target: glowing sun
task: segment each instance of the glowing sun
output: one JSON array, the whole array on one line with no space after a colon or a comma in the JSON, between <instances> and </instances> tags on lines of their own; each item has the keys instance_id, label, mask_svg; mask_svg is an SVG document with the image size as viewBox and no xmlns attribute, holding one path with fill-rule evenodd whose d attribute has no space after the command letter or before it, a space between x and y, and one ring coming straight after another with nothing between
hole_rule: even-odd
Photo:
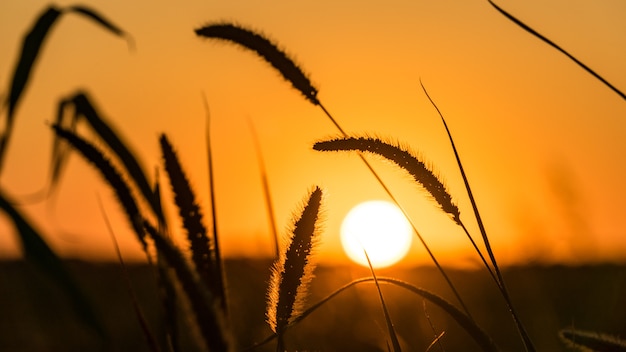
<instances>
[{"instance_id":1,"label":"glowing sun","mask_svg":"<svg viewBox=\"0 0 626 352\"><path fill-rule=\"evenodd\" d=\"M363 250L364 248L367 252L373 267L378 268L387 267L400 261L409 251L412 239L412 231L411 226L401 210L392 202L375 200L363 202L351 209L345 217L341 226L341 240L343 248L349 258L361 265L369 266Z\"/></svg>"}]
</instances>

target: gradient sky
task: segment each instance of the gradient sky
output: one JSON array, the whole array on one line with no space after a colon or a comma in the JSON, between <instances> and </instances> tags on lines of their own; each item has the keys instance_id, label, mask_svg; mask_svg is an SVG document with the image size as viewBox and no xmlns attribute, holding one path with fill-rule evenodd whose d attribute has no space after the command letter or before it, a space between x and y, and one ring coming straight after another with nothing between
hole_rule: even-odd
<instances>
[{"instance_id":1,"label":"gradient sky","mask_svg":"<svg viewBox=\"0 0 626 352\"><path fill-rule=\"evenodd\" d=\"M313 142L339 133L319 109L308 102L259 57L236 46L197 38L192 30L209 22L228 20L262 32L293 56L319 89L319 98L348 133L375 135L408 146L429 162L446 183L472 233L479 236L442 122L419 87L420 77L445 116L463 161L497 257L502 264L537 260L560 262L619 260L626 258L626 226L624 222L626 130L626 102L564 56L505 19L485 1L397 1L393 2L333 1L300 2L212 1L117 1L83 1L133 35L137 48L132 53L124 42L77 16L64 17L48 39L18 111L14 134L0 184L15 199L41 190L47 183L52 135L45 122L53 119L58 101L81 87L88 91L100 109L142 157L144 168L152 170L159 164L158 133L166 132L176 147L198 193L205 213L209 213L203 93L208 101L211 112L218 222L223 253L230 256L271 254L272 249L255 152L248 121L252 121L259 135L280 231L284 232L309 189L317 184L326 190L326 218L320 253L320 262L343 261L338 232L342 217L361 200L386 199L384 192L354 153L325 154L311 150ZM22 207L43 231L54 249L67 257L113 259L113 249L97 200L100 196L127 259L144 257L109 189L83 160L73 156L54 200ZM625 3L621 1L500 1L496 3L561 45L621 89L626 90L626 42ZM369 158L414 220L417 227L444 265L475 263L477 259L462 231L400 170L375 158ZM0 92L6 95L23 36L48 1L0 2ZM0 257L13 257L19 252L16 237L6 221L0 221ZM415 244L409 262L428 262L424 249Z\"/></svg>"}]
</instances>

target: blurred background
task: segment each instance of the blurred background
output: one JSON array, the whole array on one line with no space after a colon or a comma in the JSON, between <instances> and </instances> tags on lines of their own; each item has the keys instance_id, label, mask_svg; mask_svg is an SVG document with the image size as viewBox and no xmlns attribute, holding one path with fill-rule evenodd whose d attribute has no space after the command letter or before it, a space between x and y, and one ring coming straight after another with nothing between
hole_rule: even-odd
<instances>
[{"instance_id":1,"label":"blurred background","mask_svg":"<svg viewBox=\"0 0 626 352\"><path fill-rule=\"evenodd\" d=\"M82 158L72 157L53 197L32 201L49 184L52 136L48 123L54 119L59 101L80 89L87 90L101 112L132 147L150 176L161 163L157 136L165 132L174 144L197 192L204 214L209 215L205 97L211 116L210 134L214 159L218 227L232 298L234 327L244 347L270 334L264 319L264 299L273 247L250 124L257 130L279 228L283 234L311 186L321 185L327 194L324 230L318 257L320 267L311 289L314 302L354 278L368 275L367 270L349 263L339 244L339 226L347 211L360 202L387 196L355 154L314 152L313 142L339 134L320 109L308 102L259 57L234 45L195 37L193 30L208 23L230 21L264 33L294 58L319 89L318 97L348 133L375 136L404 145L426 160L445 182L472 234L480 235L441 120L419 86L420 78L445 116L462 159L498 261L510 267L504 273L519 311L541 350L562 350L555 331L568 326L625 336L626 316L624 307L626 236L624 225L626 102L562 55L507 20L485 1L308 2L118 1L82 1L133 35L135 49L81 17L66 15L53 27L16 114L16 123L0 180L0 185L43 232L54 251L62 256L100 309L115 345L127 350L145 350L122 281L112 244L97 200L101 197L125 259L138 264L130 269L134 284L157 332L159 320L154 275L143 263L146 259L109 187ZM98 343L66 310L65 298L46 278L25 263L9 261L21 257L21 248L10 222L0 214L0 297L4 318L0 320L0 349L43 350L91 348ZM407 211L441 263L457 270L452 274L477 319L505 350L520 350L519 340L494 285L479 267L478 259L463 233L400 169L376 158L368 158ZM501 0L499 5L566 49L619 88L626 89L626 27L624 2ZM385 350L385 326L371 286L351 289L319 311L288 338L294 346L318 349ZM444 348L452 350L472 350L473 343L445 314L397 288L385 288L403 343L424 351L434 337L427 315L438 332L445 331ZM0 2L0 96L6 97L24 37L48 1ZM415 242L406 260L380 274L404 279L451 299L422 247ZM167 208L174 229L181 228L173 206ZM171 204L171 193L164 187L165 204ZM173 231L183 246L182 231ZM352 326L354 332L334 328Z\"/></svg>"}]
</instances>

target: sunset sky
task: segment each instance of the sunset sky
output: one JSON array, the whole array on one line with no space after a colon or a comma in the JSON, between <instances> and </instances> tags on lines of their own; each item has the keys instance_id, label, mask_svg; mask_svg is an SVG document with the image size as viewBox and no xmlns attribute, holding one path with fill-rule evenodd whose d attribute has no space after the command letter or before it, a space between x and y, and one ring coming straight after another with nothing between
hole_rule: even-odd
<instances>
[{"instance_id":1,"label":"sunset sky","mask_svg":"<svg viewBox=\"0 0 626 352\"><path fill-rule=\"evenodd\" d=\"M208 217L209 211L204 95L210 107L218 222L222 251L226 256L271 255L272 245L249 121L255 125L265 161L279 229L284 233L311 187L319 184L326 193L324 232L319 253L320 263L342 262L347 258L339 246L339 224L347 212L360 201L388 198L356 154L313 152L313 142L339 133L320 109L308 102L266 62L237 46L195 37L193 29L211 22L230 21L264 33L295 59L319 89L318 97L348 133L374 135L407 146L429 162L445 182L476 240L480 237L442 122L419 86L420 78L445 116L456 143L498 260L503 263L626 260L626 162L626 102L567 58L512 23L484 1L397 1L393 2L335 1L298 2L218 1L101 1L82 1L133 35L136 49L130 51L126 42L76 15L62 18L49 36L17 112L15 130L0 181L2 190L17 200L47 187L53 134L46 123L54 119L58 101L81 88L89 92L99 109L135 149L151 177L160 160L158 134L166 132L176 147ZM80 158L73 156L54 198L21 208L44 232L53 249L64 256L88 259L114 259L114 252L97 199L101 198L126 258L144 258L113 195L97 173ZM572 53L620 89L626 90L626 2L546 1L501 0L496 3ZM464 265L478 262L464 233L402 171L384 161L368 156L444 265ZM0 2L0 95L6 96L23 37L48 1ZM0 258L17 257L20 248L13 230L3 215L0 220ZM408 263L429 263L425 250L415 242ZM165 194L168 210L175 215L170 193ZM59 7L75 3L58 1Z\"/></svg>"}]
</instances>

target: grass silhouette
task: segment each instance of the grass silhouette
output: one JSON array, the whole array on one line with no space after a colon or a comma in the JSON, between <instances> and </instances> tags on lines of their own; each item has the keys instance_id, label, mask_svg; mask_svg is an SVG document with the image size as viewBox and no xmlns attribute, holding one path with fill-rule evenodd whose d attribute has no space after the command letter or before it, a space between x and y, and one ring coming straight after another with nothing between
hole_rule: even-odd
<instances>
[{"instance_id":1,"label":"grass silhouette","mask_svg":"<svg viewBox=\"0 0 626 352\"><path fill-rule=\"evenodd\" d=\"M189 323L199 331L198 347L212 351L233 351L239 348L229 319L228 294L222 266L216 221L216 207L210 131L206 130L213 231L208 231L193 189L172 145L164 133L159 140L163 155L164 166L174 194L173 202L179 212L189 245L189 255L172 241L163 210L158 181L151 186L138 157L120 135L101 115L86 92L80 91L59 101L57 120L51 127L55 135L51 168L50 190L60 181L68 150L76 151L95 168L114 191L151 265L155 266L162 286L159 294L163 302L170 345L158 347L154 339L148 338L151 350L180 350L178 336L188 332L173 323L179 307L175 302L182 300L191 307ZM288 243L272 268L272 277L268 291L267 320L274 333L249 349L257 348L275 339L277 352L290 349L284 335L322 306L347 290L363 283L375 283L394 351L401 351L401 346L381 291L381 283L402 288L418 298L432 302L450 316L474 341L482 351L499 351L498 347L472 316L458 291L408 216L414 231L455 296L460 308L439 295L410 283L393 278L378 277L370 266L372 276L353 280L307 308L304 298L313 279L313 254L319 233L320 209L322 205L322 190L317 186L310 193L302 210L295 219ZM489 263L461 220L460 212L443 183L430 167L405 149L372 138L350 137L318 99L318 90L300 67L274 43L261 34L231 23L208 24L195 30L197 36L231 42L252 51L272 66L309 102L320 107L341 134L341 138L315 143L314 150L355 151L392 200L407 214L362 153L372 153L392 161L412 175L416 183L424 188L441 209L464 230L506 302L527 351L534 351L535 347L515 309L501 273L449 128L443 116L423 86L424 92L441 117L460 170L488 256ZM12 131L17 107L31 78L42 47L52 27L64 13L73 13L83 16L113 34L132 42L130 35L92 9L80 5L61 8L50 6L37 19L23 41L23 47L14 70L8 97L3 104L7 112L4 132L0 137L0 173ZM14 223L24 247L27 259L34 262L60 285L71 299L83 322L99 332L103 340L107 339L91 306L63 267L61 259L52 251L32 224L13 206L14 202L0 188L0 207ZM563 329L558 335L569 345L577 349L625 351L623 341L611 336L574 329ZM488 0L490 4L511 21L558 50L624 98L624 94L569 53L493 3ZM102 149L78 134L75 126L83 120L105 144ZM267 181L263 175L265 198L272 221L271 200ZM68 106L74 107L75 115L68 121L63 113ZM136 308L137 317L144 328L142 313ZM207 115L207 128L211 125Z\"/></svg>"}]
</instances>

